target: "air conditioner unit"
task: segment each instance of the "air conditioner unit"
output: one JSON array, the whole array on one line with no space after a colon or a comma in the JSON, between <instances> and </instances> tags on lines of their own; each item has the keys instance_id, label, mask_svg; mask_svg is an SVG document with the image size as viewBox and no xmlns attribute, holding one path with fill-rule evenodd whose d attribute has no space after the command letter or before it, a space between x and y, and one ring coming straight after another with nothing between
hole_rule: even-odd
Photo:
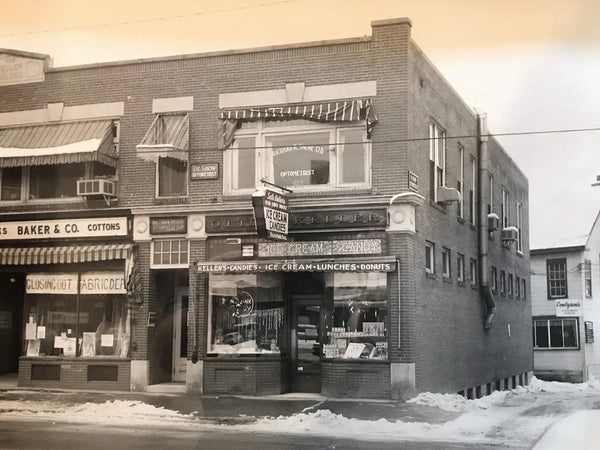
<instances>
[{"instance_id":1,"label":"air conditioner unit","mask_svg":"<svg viewBox=\"0 0 600 450\"><path fill-rule=\"evenodd\" d=\"M512 243L514 241L515 243L518 239L518 229L513 226L512 226L502 229L501 235L501 239L503 243L508 244Z\"/></svg>"},{"instance_id":2,"label":"air conditioner unit","mask_svg":"<svg viewBox=\"0 0 600 450\"><path fill-rule=\"evenodd\" d=\"M488 231L490 232L499 230L500 226L500 221L498 215L494 213L491 213L487 215L488 221Z\"/></svg>"},{"instance_id":3,"label":"air conditioner unit","mask_svg":"<svg viewBox=\"0 0 600 450\"><path fill-rule=\"evenodd\" d=\"M437 199L438 203L447 204L454 202L460 201L461 196L460 192L456 189L443 186L437 187Z\"/></svg>"},{"instance_id":4,"label":"air conditioner unit","mask_svg":"<svg viewBox=\"0 0 600 450\"><path fill-rule=\"evenodd\" d=\"M116 183L114 180L106 179L83 179L77 181L77 195L82 196L87 198L100 197L104 198L106 202L110 205L110 199L116 197Z\"/></svg>"}]
</instances>

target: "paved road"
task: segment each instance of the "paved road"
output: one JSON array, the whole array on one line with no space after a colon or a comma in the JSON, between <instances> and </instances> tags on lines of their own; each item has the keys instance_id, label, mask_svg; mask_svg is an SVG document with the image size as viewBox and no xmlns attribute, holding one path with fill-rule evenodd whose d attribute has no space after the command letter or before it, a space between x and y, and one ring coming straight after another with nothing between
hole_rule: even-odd
<instances>
[{"instance_id":1,"label":"paved road","mask_svg":"<svg viewBox=\"0 0 600 450\"><path fill-rule=\"evenodd\" d=\"M203 431L189 431L173 429L123 428L29 421L25 422L2 420L0 424L0 449L84 450L107 449L116 450L191 449L214 450L271 450L296 449L301 450L332 449L357 450L361 449L402 450L489 450L507 449L505 446L485 446L447 443L411 442L400 441L389 443L340 439L333 437L294 436L273 434Z\"/></svg>"}]
</instances>

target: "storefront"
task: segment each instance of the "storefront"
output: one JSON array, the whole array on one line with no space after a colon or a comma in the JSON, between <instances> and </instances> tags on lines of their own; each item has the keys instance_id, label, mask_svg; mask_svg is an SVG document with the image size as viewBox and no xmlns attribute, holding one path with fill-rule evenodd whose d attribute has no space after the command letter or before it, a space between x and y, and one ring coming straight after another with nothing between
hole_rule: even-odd
<instances>
[{"instance_id":1,"label":"storefront","mask_svg":"<svg viewBox=\"0 0 600 450\"><path fill-rule=\"evenodd\" d=\"M14 331L9 352L2 354L3 365L13 371L18 368L19 386L86 388L129 390L130 384L131 305L138 300L134 286L134 249L131 243L130 216L124 211L114 211L115 215L100 217L40 218L0 223L3 245L0 249L0 287L5 293L0 308L5 316L10 318L10 328Z\"/></svg>"},{"instance_id":2,"label":"storefront","mask_svg":"<svg viewBox=\"0 0 600 450\"><path fill-rule=\"evenodd\" d=\"M289 242L272 242L248 236L207 238L207 262L197 262L199 285L206 285L206 356L204 362L204 392L209 393L240 393L256 395L286 392L315 392L342 397L369 397L390 398L390 368L388 352L393 315L397 313L397 260L389 254L387 232L374 229L362 232L343 231L356 226L386 227L385 210L371 208L360 212L336 211L296 214L293 229L300 229L303 218L314 217L327 218L338 233L320 233L294 234ZM207 232L216 224L227 227L223 218L207 217ZM244 226L243 217L228 217L226 223Z\"/></svg>"}]
</instances>

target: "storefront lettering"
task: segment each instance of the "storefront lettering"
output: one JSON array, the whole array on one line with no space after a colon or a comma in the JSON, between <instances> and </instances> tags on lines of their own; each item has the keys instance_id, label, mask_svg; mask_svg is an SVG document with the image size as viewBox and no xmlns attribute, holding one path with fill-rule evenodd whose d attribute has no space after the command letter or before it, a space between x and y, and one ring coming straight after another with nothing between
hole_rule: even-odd
<instances>
[{"instance_id":1,"label":"storefront lettering","mask_svg":"<svg viewBox=\"0 0 600 450\"><path fill-rule=\"evenodd\" d=\"M389 272L395 270L395 263L391 262L282 262L262 262L258 263L198 263L198 272L203 273L231 273L254 272L302 272L304 271L317 272Z\"/></svg>"},{"instance_id":2,"label":"storefront lettering","mask_svg":"<svg viewBox=\"0 0 600 450\"><path fill-rule=\"evenodd\" d=\"M122 236L127 235L127 217L114 217L116 218L70 219L44 220L21 222L6 222L0 223L0 239L36 239L86 237L95 237Z\"/></svg>"},{"instance_id":3,"label":"storefront lettering","mask_svg":"<svg viewBox=\"0 0 600 450\"><path fill-rule=\"evenodd\" d=\"M77 283L78 277L77 273L35 273L26 275L26 293L31 294L78 294ZM126 294L124 273L120 271L107 271L105 272L85 272L80 274L79 279L79 292L82 294Z\"/></svg>"},{"instance_id":4,"label":"storefront lettering","mask_svg":"<svg viewBox=\"0 0 600 450\"><path fill-rule=\"evenodd\" d=\"M380 254L383 252L382 239L354 239L352 240L316 241L294 242L268 243L270 242L259 243L258 250L259 257L282 257L307 256L357 255Z\"/></svg>"}]
</instances>

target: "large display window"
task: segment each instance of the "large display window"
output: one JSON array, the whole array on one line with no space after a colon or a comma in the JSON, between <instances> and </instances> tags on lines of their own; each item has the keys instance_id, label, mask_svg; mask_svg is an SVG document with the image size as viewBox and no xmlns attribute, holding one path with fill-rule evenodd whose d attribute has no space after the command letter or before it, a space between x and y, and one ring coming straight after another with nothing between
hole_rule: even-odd
<instances>
[{"instance_id":1,"label":"large display window","mask_svg":"<svg viewBox=\"0 0 600 450\"><path fill-rule=\"evenodd\" d=\"M28 274L27 281L25 303L25 356L102 357L128 357L130 344L130 322L126 297L123 292L123 272L88 272L78 277L76 273ZM76 283L79 279L79 289Z\"/></svg>"},{"instance_id":2,"label":"large display window","mask_svg":"<svg viewBox=\"0 0 600 450\"><path fill-rule=\"evenodd\" d=\"M281 346L284 341L283 332L284 310L282 281L279 274L260 273L258 274L230 275L211 275L209 281L209 307L208 354L220 355L268 353L279 354Z\"/></svg>"},{"instance_id":3,"label":"large display window","mask_svg":"<svg viewBox=\"0 0 600 450\"><path fill-rule=\"evenodd\" d=\"M378 272L360 273L347 273L336 272L325 274L325 286L331 288L333 299L333 308L330 324L323 347L323 357L333 359L339 358L346 359L387 359L388 355L387 322L388 311L387 306L387 274Z\"/></svg>"}]
</instances>

